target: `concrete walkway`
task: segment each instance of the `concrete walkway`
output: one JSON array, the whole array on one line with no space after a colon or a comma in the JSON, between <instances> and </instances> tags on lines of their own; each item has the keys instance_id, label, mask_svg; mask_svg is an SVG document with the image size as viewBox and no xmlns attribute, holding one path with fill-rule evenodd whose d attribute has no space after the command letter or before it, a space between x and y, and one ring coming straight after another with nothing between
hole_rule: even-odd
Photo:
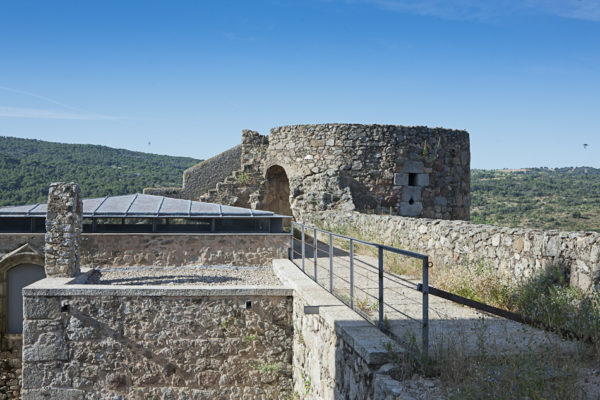
<instances>
[{"instance_id":1,"label":"concrete walkway","mask_svg":"<svg viewBox=\"0 0 600 400\"><path fill-rule=\"evenodd\" d=\"M519 323L472 309L439 297L429 295L430 353L434 355L450 347L464 353L521 352L525 350L539 350L550 349L570 352L575 350L576 343L563 340L556 335ZM420 345L422 334L422 293L416 290L417 284L421 281L386 272L384 276L384 313L385 323L393 333L405 345L413 341ZM378 322L378 261L376 257L354 254L354 306L373 322ZM305 273L314 280L316 268L317 282L329 291L330 275L329 244L319 242L315 267L315 261L312 246L305 245ZM333 256L333 292L348 304L350 300L350 261L348 251L334 246ZM294 263L301 268L302 263L300 242L295 240ZM307 240L312 244L312 237Z\"/></svg>"}]
</instances>

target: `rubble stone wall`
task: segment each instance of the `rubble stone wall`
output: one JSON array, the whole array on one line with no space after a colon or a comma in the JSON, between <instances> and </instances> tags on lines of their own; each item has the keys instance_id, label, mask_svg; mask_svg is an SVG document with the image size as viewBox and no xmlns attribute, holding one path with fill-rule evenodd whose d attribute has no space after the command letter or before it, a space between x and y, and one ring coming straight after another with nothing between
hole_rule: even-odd
<instances>
[{"instance_id":1,"label":"rubble stone wall","mask_svg":"<svg viewBox=\"0 0 600 400\"><path fill-rule=\"evenodd\" d=\"M196 193L202 194L215 187L217 183L222 181L234 171L240 168L241 156L242 150L241 145L238 145L204 161L195 166L191 167L184 171L183 178L182 197L197 200L199 196L192 198Z\"/></svg>"},{"instance_id":2,"label":"rubble stone wall","mask_svg":"<svg viewBox=\"0 0 600 400\"><path fill-rule=\"evenodd\" d=\"M294 322L296 331L294 337L294 367L293 372L295 392L303 394L301 398L309 400L362 399L373 398L375 372L381 365L370 366L355 350L353 343L346 340L336 332L335 326L329 323L322 317L318 315L304 313L304 307L309 304L300 297L296 296L294 300Z\"/></svg>"},{"instance_id":3,"label":"rubble stone wall","mask_svg":"<svg viewBox=\"0 0 600 400\"><path fill-rule=\"evenodd\" d=\"M315 400L334 400L338 399L359 400L367 399L380 400L396 398L387 387L390 368L390 354L386 348L389 338L305 275L290 260L275 260L274 269L278 277L288 286L294 289L293 314L294 332L293 355L293 369L294 391L300 399Z\"/></svg>"},{"instance_id":4,"label":"rubble stone wall","mask_svg":"<svg viewBox=\"0 0 600 400\"><path fill-rule=\"evenodd\" d=\"M261 266L270 266L273 259L287 257L287 247L289 247L289 236L285 234L189 234L165 233L161 234L139 233L102 233L98 234L82 234L80 246L80 262L82 267L107 266L124 266L139 265L172 266L198 264L213 265L217 264L246 266L250 265ZM0 258L3 252L8 253L27 243L43 252L44 234L16 234L1 233L0 238Z\"/></svg>"},{"instance_id":5,"label":"rubble stone wall","mask_svg":"<svg viewBox=\"0 0 600 400\"><path fill-rule=\"evenodd\" d=\"M80 268L79 250L82 227L82 218L83 208L81 194L79 187L76 183L52 183L49 188L47 212L45 223L46 227L45 242L45 271L47 277L69 277L78 275Z\"/></svg>"},{"instance_id":6,"label":"rubble stone wall","mask_svg":"<svg viewBox=\"0 0 600 400\"><path fill-rule=\"evenodd\" d=\"M21 386L22 350L22 334L3 335L0 350L0 400L16 399L20 399Z\"/></svg>"},{"instance_id":7,"label":"rubble stone wall","mask_svg":"<svg viewBox=\"0 0 600 400\"><path fill-rule=\"evenodd\" d=\"M385 212L408 216L468 220L470 204L470 161L469 136L467 132L437 128L383 125L335 124L297 125L273 128L269 137L269 145L265 159L265 168L277 164L285 169L290 180L291 204L297 218L306 213L332 209Z\"/></svg>"},{"instance_id":8,"label":"rubble stone wall","mask_svg":"<svg viewBox=\"0 0 600 400\"><path fill-rule=\"evenodd\" d=\"M219 289L211 289L211 294L178 293L163 289L132 295L131 290L120 296L116 290L104 295L101 289L91 291L78 285L79 289L46 290L41 293L26 289L24 303L25 316L23 342L23 399L73 399L96 398L159 399L191 398L196 399L275 399L292 398L292 296L288 295L263 295L248 293L218 295Z\"/></svg>"},{"instance_id":9,"label":"rubble stone wall","mask_svg":"<svg viewBox=\"0 0 600 400\"><path fill-rule=\"evenodd\" d=\"M251 207L256 209L256 200L260 188L264 183L264 173L263 169L264 157L269 142L268 137L261 135L257 132L249 130L243 130L242 134L241 153L240 158L241 166L221 182L200 196L200 201L244 207L248 208Z\"/></svg>"},{"instance_id":10,"label":"rubble stone wall","mask_svg":"<svg viewBox=\"0 0 600 400\"><path fill-rule=\"evenodd\" d=\"M33 248L42 254L44 253L44 245L45 233L0 233L0 258L25 244L29 244Z\"/></svg>"},{"instance_id":11,"label":"rubble stone wall","mask_svg":"<svg viewBox=\"0 0 600 400\"><path fill-rule=\"evenodd\" d=\"M99 266L118 266L139 265L172 266L197 264L210 265L270 266L273 259L286 257L289 244L289 234L174 234L108 234L84 234L82 238L81 253L81 265L90 267Z\"/></svg>"},{"instance_id":12,"label":"rubble stone wall","mask_svg":"<svg viewBox=\"0 0 600 400\"><path fill-rule=\"evenodd\" d=\"M600 280L600 234L593 232L564 232L477 225L462 221L451 221L361 214L357 213L328 212L313 215L305 221L335 231L342 230L346 233L393 246L429 255L435 268L447 268L455 266L469 267L480 265L493 267L500 273L519 281L530 277L548 266L559 266L569 278L571 286L587 291L598 287Z\"/></svg>"},{"instance_id":13,"label":"rubble stone wall","mask_svg":"<svg viewBox=\"0 0 600 400\"><path fill-rule=\"evenodd\" d=\"M183 173L183 183L181 188L145 188L143 191L144 194L156 195L177 198L187 199L196 201L203 195L232 173L240 168L242 145L237 145L219 154L201 162L187 169Z\"/></svg>"},{"instance_id":14,"label":"rubble stone wall","mask_svg":"<svg viewBox=\"0 0 600 400\"><path fill-rule=\"evenodd\" d=\"M205 193L193 189L184 196L180 191L172 196L259 209L268 207L269 189L266 174L270 167L277 165L284 169L289 180L291 209L297 219L308 213L332 209L366 211L419 217L468 220L470 204L470 151L468 132L440 128L410 127L390 125L330 124L285 126L273 128L269 136L263 136L253 131L243 130L240 168ZM203 163L193 168L195 174L208 174ZM165 192L144 192L170 196L168 187Z\"/></svg>"}]
</instances>

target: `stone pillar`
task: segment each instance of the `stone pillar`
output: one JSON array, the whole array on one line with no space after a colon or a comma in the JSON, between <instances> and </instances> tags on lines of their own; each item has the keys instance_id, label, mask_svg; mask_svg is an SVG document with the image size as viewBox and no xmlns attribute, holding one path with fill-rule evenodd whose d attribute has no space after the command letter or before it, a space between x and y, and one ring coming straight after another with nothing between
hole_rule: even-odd
<instances>
[{"instance_id":1,"label":"stone pillar","mask_svg":"<svg viewBox=\"0 0 600 400\"><path fill-rule=\"evenodd\" d=\"M45 250L45 271L47 277L70 277L77 276L80 271L79 249L82 229L82 201L79 186L75 183L61 183L51 183L48 196L48 205L46 219Z\"/></svg>"}]
</instances>

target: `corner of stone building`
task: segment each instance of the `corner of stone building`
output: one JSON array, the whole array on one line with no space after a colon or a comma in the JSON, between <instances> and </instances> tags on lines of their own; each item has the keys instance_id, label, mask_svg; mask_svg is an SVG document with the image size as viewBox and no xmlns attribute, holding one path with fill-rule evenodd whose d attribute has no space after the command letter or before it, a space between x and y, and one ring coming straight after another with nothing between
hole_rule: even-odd
<instances>
[{"instance_id":1,"label":"corner of stone building","mask_svg":"<svg viewBox=\"0 0 600 400\"><path fill-rule=\"evenodd\" d=\"M81 240L83 205L79 186L75 183L58 182L50 185L48 196L48 202L46 219L45 250L45 271L47 277L73 277L78 275L80 271L80 262L79 251Z\"/></svg>"}]
</instances>

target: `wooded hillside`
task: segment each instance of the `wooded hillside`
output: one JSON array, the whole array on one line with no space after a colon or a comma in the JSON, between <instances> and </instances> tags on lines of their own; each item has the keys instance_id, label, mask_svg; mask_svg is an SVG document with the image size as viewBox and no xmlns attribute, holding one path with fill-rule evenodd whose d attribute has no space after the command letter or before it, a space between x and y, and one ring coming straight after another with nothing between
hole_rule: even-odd
<instances>
[{"instance_id":1,"label":"wooded hillside","mask_svg":"<svg viewBox=\"0 0 600 400\"><path fill-rule=\"evenodd\" d=\"M0 137L0 206L27 204L46 201L48 185L56 181L74 181L80 183L84 197L96 197L141 192L144 187L181 186L183 170L201 161L191 158L157 155L93 145L66 144L7 137ZM586 167L553 169L543 168L532 168L513 170L472 170L471 183L471 222L513 227L525 227L545 229L600 231L600 169Z\"/></svg>"},{"instance_id":2,"label":"wooded hillside","mask_svg":"<svg viewBox=\"0 0 600 400\"><path fill-rule=\"evenodd\" d=\"M83 197L96 197L141 192L144 187L181 186L183 170L201 161L192 158L167 156L137 152L95 145L66 144L8 137L0 137L0 205L20 205L47 201L47 192L49 183L59 181L75 181L80 185Z\"/></svg>"},{"instance_id":3,"label":"wooded hillside","mask_svg":"<svg viewBox=\"0 0 600 400\"><path fill-rule=\"evenodd\" d=\"M471 222L514 227L527 227L543 229L554 229L570 231L600 231L600 169L585 167L555 169L541 168L532 168L516 170L472 170L471 185Z\"/></svg>"}]
</instances>

